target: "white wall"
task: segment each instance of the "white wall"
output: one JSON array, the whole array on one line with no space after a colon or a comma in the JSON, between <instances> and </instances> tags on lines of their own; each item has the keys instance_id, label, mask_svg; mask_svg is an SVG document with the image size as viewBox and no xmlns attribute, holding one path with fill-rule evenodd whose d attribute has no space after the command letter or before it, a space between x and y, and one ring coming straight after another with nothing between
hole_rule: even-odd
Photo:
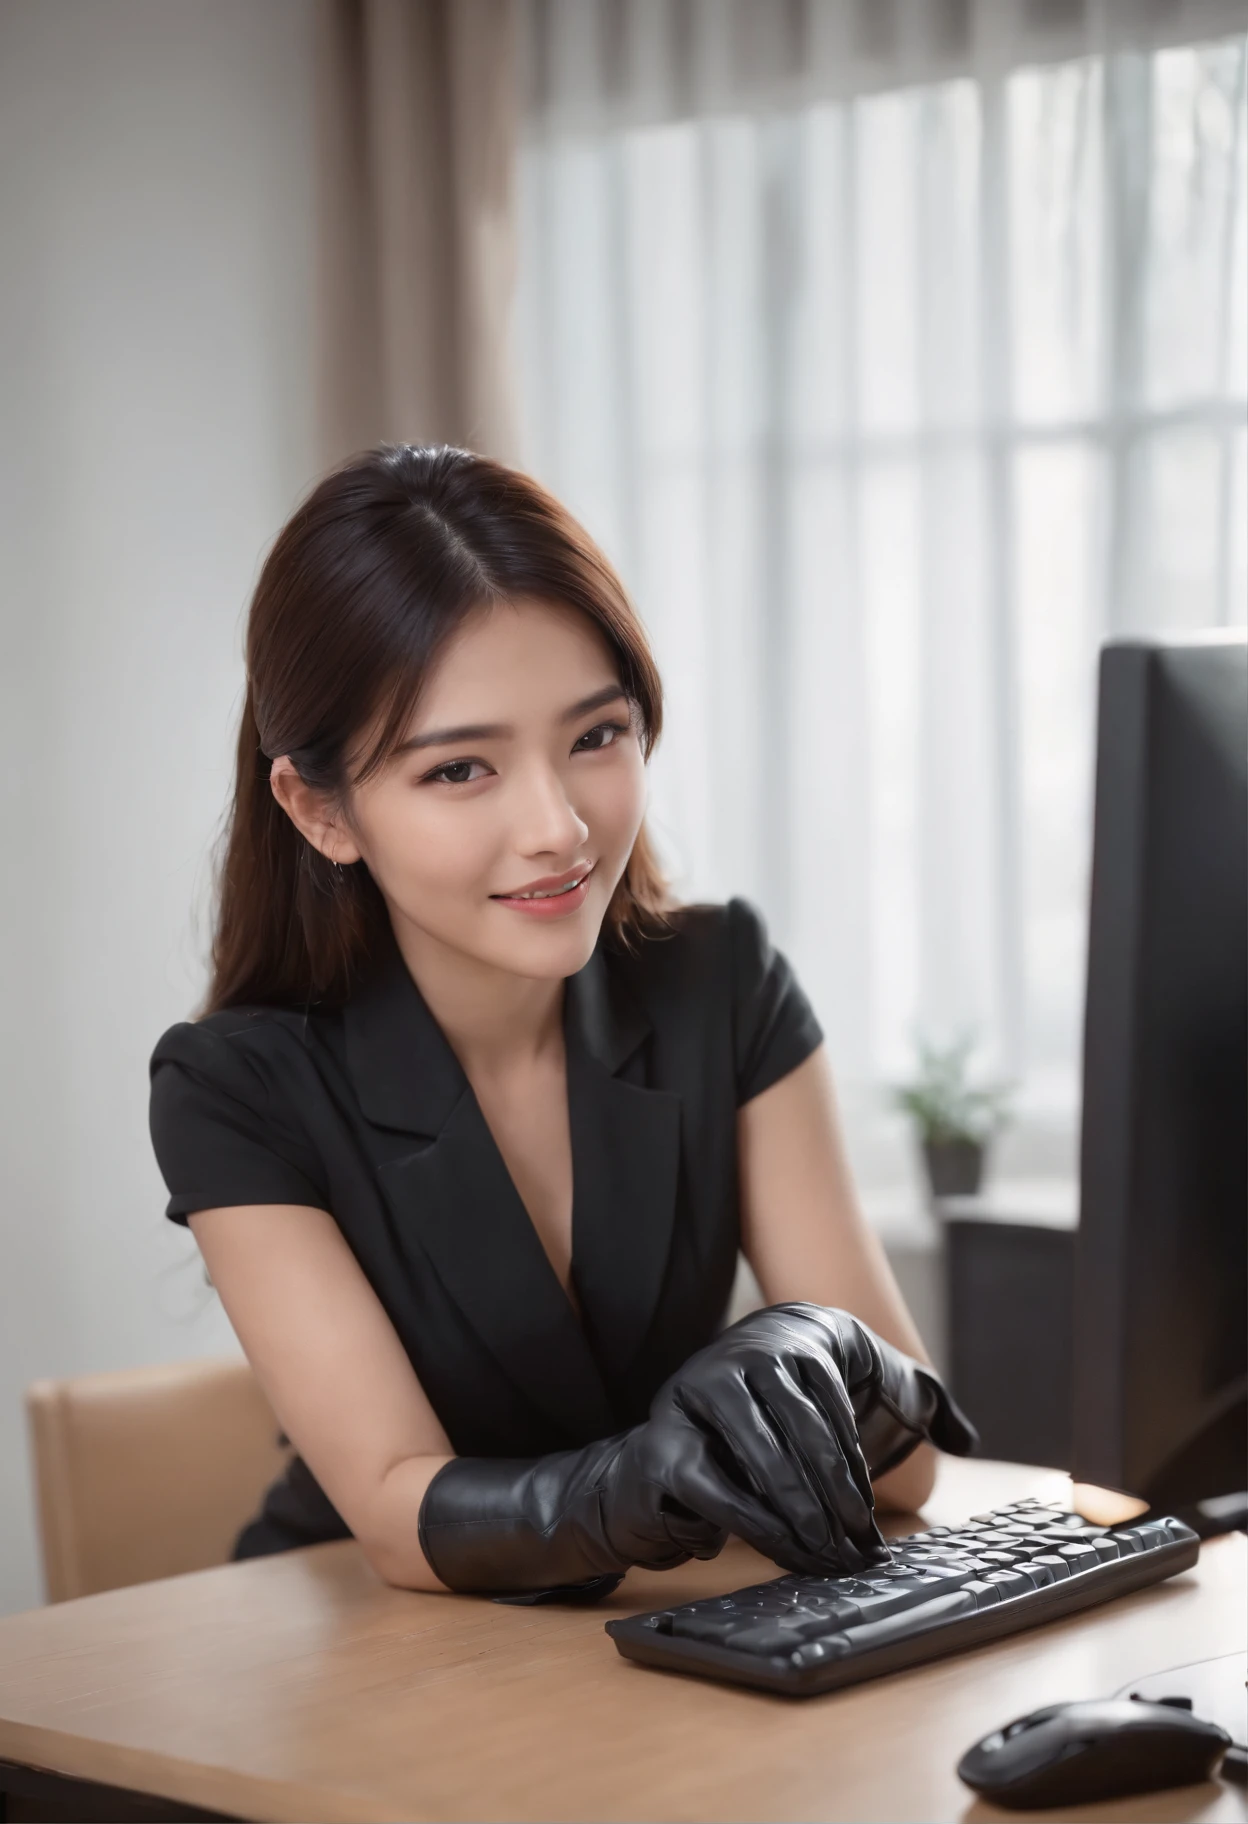
<instances>
[{"instance_id":1,"label":"white wall","mask_svg":"<svg viewBox=\"0 0 1248 1824\"><path fill-rule=\"evenodd\" d=\"M262 553L310 476L311 0L9 0L0 12L0 755L4 813L0 947L0 1614L42 1600L21 1391L32 1378L235 1350L231 1331L203 1280L191 1237L163 1219L164 1192L147 1133L147 1058L161 1030L188 1012L201 989L207 850L225 802L240 689L242 614Z\"/></svg>"}]
</instances>

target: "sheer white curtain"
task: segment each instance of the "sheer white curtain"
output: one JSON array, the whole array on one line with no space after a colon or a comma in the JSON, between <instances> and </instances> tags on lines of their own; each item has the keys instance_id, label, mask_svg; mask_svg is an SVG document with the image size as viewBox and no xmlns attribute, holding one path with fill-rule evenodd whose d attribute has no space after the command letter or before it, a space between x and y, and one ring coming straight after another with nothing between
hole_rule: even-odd
<instances>
[{"instance_id":1,"label":"sheer white curtain","mask_svg":"<svg viewBox=\"0 0 1248 1824\"><path fill-rule=\"evenodd\" d=\"M1242 7L1100 5L1085 15L1076 0L849 6L846 0L529 0L523 14L530 97L520 170L520 343L525 461L576 510L620 566L655 642L668 693L668 725L651 769L655 832L684 897L753 896L815 999L848 1102L857 1165L866 1190L908 1172L899 1125L879 1116L879 1084L910 1066L914 1031L978 1030L984 1062L1022 1085L1014 1156L1023 1169L1074 1169L1097 647L1106 634L1242 620L1245 614L1245 46Z\"/></svg>"}]
</instances>

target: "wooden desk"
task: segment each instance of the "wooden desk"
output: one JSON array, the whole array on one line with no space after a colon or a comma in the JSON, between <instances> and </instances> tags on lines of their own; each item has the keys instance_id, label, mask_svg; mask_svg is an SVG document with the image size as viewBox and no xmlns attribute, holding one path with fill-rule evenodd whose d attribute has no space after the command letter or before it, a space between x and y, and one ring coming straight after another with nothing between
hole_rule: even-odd
<instances>
[{"instance_id":1,"label":"wooden desk","mask_svg":"<svg viewBox=\"0 0 1248 1824\"><path fill-rule=\"evenodd\" d=\"M664 1574L632 1573L610 1602L589 1610L509 1607L478 1599L393 1591L376 1579L353 1542L327 1545L63 1603L0 1620L0 1760L133 1790L244 1818L281 1820L760 1819L983 1820L1011 1816L976 1802L953 1773L960 1752L994 1725L1046 1702L1110 1693L1136 1676L1242 1648L1245 1635L1245 1537L1211 1541L1194 1571L1091 1612L941 1662L801 1702L638 1667L623 1660L601 1629L605 1619L737 1587L775 1570L736 1541L717 1560ZM1058 1472L945 1459L927 1519L953 1522L1029 1492L1067 1498L1070 1484ZM1241 1820L1248 1816L1241 1791L1214 1784L1080 1809L1081 1818ZM88 1815L33 1810L19 1797L11 1800L11 1817Z\"/></svg>"}]
</instances>

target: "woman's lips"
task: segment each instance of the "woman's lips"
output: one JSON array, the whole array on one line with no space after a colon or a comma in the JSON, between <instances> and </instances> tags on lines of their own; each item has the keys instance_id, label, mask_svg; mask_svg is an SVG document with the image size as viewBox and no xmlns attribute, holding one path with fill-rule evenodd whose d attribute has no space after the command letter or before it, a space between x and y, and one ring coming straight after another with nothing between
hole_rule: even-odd
<instances>
[{"instance_id":1,"label":"woman's lips","mask_svg":"<svg viewBox=\"0 0 1248 1824\"><path fill-rule=\"evenodd\" d=\"M579 909L587 897L588 883L593 871L591 866L577 886L568 891L545 898L525 899L516 897L496 896L493 902L532 917L549 919L567 916Z\"/></svg>"}]
</instances>

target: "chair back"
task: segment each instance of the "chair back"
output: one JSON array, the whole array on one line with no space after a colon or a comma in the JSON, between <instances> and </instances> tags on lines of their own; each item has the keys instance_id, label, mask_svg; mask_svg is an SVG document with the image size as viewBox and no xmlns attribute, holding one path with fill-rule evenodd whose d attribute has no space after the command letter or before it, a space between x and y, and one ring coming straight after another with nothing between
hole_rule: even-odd
<instances>
[{"instance_id":1,"label":"chair back","mask_svg":"<svg viewBox=\"0 0 1248 1824\"><path fill-rule=\"evenodd\" d=\"M26 1408L33 1455L46 1596L53 1602L226 1563L238 1531L257 1510L264 1490L280 1473L291 1452L278 1443L279 1425L246 1360L213 1358L34 1382L26 1390Z\"/></svg>"}]
</instances>

